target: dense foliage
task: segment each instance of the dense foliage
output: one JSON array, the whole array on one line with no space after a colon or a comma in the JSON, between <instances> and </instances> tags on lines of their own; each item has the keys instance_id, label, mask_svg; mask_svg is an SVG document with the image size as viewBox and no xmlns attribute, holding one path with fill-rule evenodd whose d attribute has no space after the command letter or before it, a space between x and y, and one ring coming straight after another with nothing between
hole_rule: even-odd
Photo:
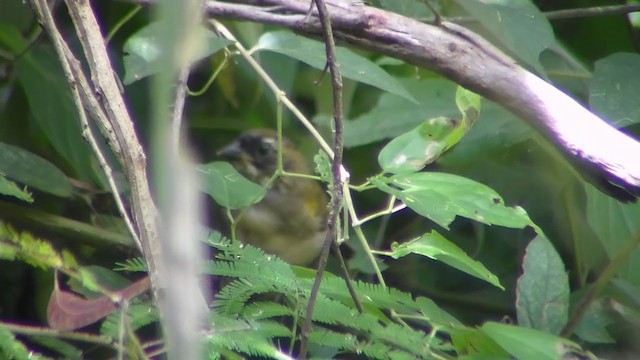
<instances>
[{"instance_id":1,"label":"dense foliage","mask_svg":"<svg viewBox=\"0 0 640 360\"><path fill-rule=\"evenodd\" d=\"M599 192L537 133L511 113L435 73L377 54L340 46L337 57L344 77L345 162L353 187L342 208L351 215L341 222L343 249L364 312L359 313L333 258L321 284L309 339L312 358L430 359L435 358L547 359L631 356L639 351L640 311L640 203L623 204ZM87 143L55 52L31 8L21 0L0 2L0 279L0 358L24 359L36 356L57 358L158 357L165 353L158 313L141 277L146 268L114 203L105 176ZM256 184L234 180L239 175L228 165L216 161L216 151L244 130L257 127L280 128L305 153L319 180L330 184L328 159L305 127L282 104L282 93L308 118L327 144L332 144L332 81L325 72L325 45L282 28L249 22L223 21L258 62L256 69L238 50L238 45L203 26L201 46L188 81L191 92L186 104L186 140L197 156L207 195L207 227L221 229L225 214L220 206L238 210L260 199L265 190ZM530 1L432 0L444 17L451 18L480 33L527 68L556 85L628 134L640 134L640 55L640 20L639 13L555 19L544 11L597 5L592 1ZM202 237L212 254L203 271L217 292L211 302L210 331L203 332L201 340L208 358L296 358L315 270L291 266L250 246L241 246L213 231ZM157 24L150 9L123 2L96 1L92 4L108 39L110 54L137 131L149 156L153 156L149 99L153 77L160 72ZM434 16L420 0L376 0L370 4L426 22ZM78 44L63 3L55 11L56 21L70 44ZM125 198L130 194L123 172L112 152L110 160ZM266 85L272 78L280 92L276 93Z\"/></svg>"}]
</instances>

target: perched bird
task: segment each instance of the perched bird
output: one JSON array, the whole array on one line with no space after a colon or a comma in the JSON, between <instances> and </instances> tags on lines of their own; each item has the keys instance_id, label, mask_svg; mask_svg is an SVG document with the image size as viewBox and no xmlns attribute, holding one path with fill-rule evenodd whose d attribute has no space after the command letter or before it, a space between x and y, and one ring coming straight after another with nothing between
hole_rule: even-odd
<instances>
[{"instance_id":1,"label":"perched bird","mask_svg":"<svg viewBox=\"0 0 640 360\"><path fill-rule=\"evenodd\" d=\"M282 176L274 181L261 201L243 212L236 229L237 236L240 241L259 247L268 253L276 255L293 265L308 265L314 261L319 254L324 241L326 232L327 198L323 189L317 181L300 177ZM218 152L219 157L230 162L239 172L252 181L266 186L277 168L278 154L277 135L273 130L257 129L244 132L236 139ZM305 158L288 139L282 139L283 147L283 169L287 172L294 173L309 174Z\"/></svg>"}]
</instances>

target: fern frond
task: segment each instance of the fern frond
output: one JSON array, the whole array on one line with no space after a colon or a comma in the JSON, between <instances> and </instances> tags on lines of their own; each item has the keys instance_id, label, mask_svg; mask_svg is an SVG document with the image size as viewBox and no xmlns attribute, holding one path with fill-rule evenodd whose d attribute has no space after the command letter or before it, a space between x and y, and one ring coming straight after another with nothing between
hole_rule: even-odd
<instances>
[{"instance_id":1,"label":"fern frond","mask_svg":"<svg viewBox=\"0 0 640 360\"><path fill-rule=\"evenodd\" d=\"M240 313L245 305L252 296L257 295L271 293L288 293L287 289L279 289L277 285L261 279L254 279L254 281L242 278L233 281L227 285L219 292L213 305L217 310L224 314L235 314Z\"/></svg>"},{"instance_id":2,"label":"fern frond","mask_svg":"<svg viewBox=\"0 0 640 360\"><path fill-rule=\"evenodd\" d=\"M123 262L116 262L115 264L114 271L118 271L141 272L146 272L147 270L145 260L141 257L137 257L128 259Z\"/></svg>"},{"instance_id":3,"label":"fern frond","mask_svg":"<svg viewBox=\"0 0 640 360\"><path fill-rule=\"evenodd\" d=\"M354 282L353 285L360 298L364 305L377 307L379 309L393 309L400 312L414 312L418 311L419 307L413 299L411 294L389 287L384 287L378 284L374 284L362 282ZM330 277L323 280L321 284L321 292L327 296L348 304L352 303L351 297L342 278L336 277Z\"/></svg>"},{"instance_id":4,"label":"fern frond","mask_svg":"<svg viewBox=\"0 0 640 360\"><path fill-rule=\"evenodd\" d=\"M358 347L356 353L360 354L364 354L367 358L374 359L387 359L387 354L391 351L390 347L382 343L376 342L369 342L365 343L361 343Z\"/></svg>"},{"instance_id":5,"label":"fern frond","mask_svg":"<svg viewBox=\"0 0 640 360\"><path fill-rule=\"evenodd\" d=\"M205 343L209 353L215 352L220 353L226 349L246 354L252 356L259 356L277 359L289 359L290 357L285 354L274 346L272 339L276 337L290 337L290 330L278 323L271 321L251 322L235 319L219 314L213 314L213 332L205 337Z\"/></svg>"},{"instance_id":6,"label":"fern frond","mask_svg":"<svg viewBox=\"0 0 640 360\"><path fill-rule=\"evenodd\" d=\"M8 330L6 328L0 327L0 358L13 359L17 360L38 359L45 359L41 354L35 354L31 351L21 342L17 340L13 334Z\"/></svg>"},{"instance_id":7,"label":"fern frond","mask_svg":"<svg viewBox=\"0 0 640 360\"><path fill-rule=\"evenodd\" d=\"M209 274L234 278L217 294L213 309L223 317L234 317L238 329L229 334L225 331L210 340L209 344L220 351L224 349L253 356L278 356L277 350L272 341L274 337L295 338L290 329L282 328L269 329L258 335L258 329L277 317L292 317L298 320L303 319L313 279L306 273L296 274L289 265L278 259L266 255L261 250L251 246L244 246L220 238L213 246L219 250L215 260L206 265ZM361 314L355 308L343 279L328 273L323 279L313 315L314 327L309 339L312 344L339 352L362 354L371 359L418 359L434 357L431 338L425 332L395 323L385 315L391 310L416 316L425 311L430 315L429 321L437 318L448 319L422 299L414 300L411 294L374 284L356 282L354 287L365 307L365 312ZM264 299L265 294L279 294L283 301L279 303ZM214 329L220 329L219 324L214 322Z\"/></svg>"},{"instance_id":8,"label":"fern frond","mask_svg":"<svg viewBox=\"0 0 640 360\"><path fill-rule=\"evenodd\" d=\"M138 300L134 300L134 302L127 307L127 311L123 318L121 311L117 311L109 315L102 324L100 330L100 334L116 340L119 336L121 325L121 320L124 319L127 323L128 328L134 331L142 327L158 320L158 310L149 304L143 303Z\"/></svg>"},{"instance_id":9,"label":"fern frond","mask_svg":"<svg viewBox=\"0 0 640 360\"><path fill-rule=\"evenodd\" d=\"M409 327L403 326L393 323L386 326L374 327L370 335L372 339L376 339L386 344L390 345L395 349L401 349L419 356L424 354L428 349L423 348L429 344L428 335L421 331L415 330Z\"/></svg>"},{"instance_id":10,"label":"fern frond","mask_svg":"<svg viewBox=\"0 0 640 360\"><path fill-rule=\"evenodd\" d=\"M357 347L358 340L355 335L342 333L319 327L315 327L309 336L309 341L315 344L332 348L339 350L345 350L354 351Z\"/></svg>"},{"instance_id":11,"label":"fern frond","mask_svg":"<svg viewBox=\"0 0 640 360\"><path fill-rule=\"evenodd\" d=\"M258 320L284 316L293 316L293 310L286 306L278 303L272 302L260 301L258 302L253 302L247 305L243 308L241 313L244 319L249 319Z\"/></svg>"},{"instance_id":12,"label":"fern frond","mask_svg":"<svg viewBox=\"0 0 640 360\"><path fill-rule=\"evenodd\" d=\"M63 267L65 263L62 256L53 247L50 243L36 238L28 232L19 232L9 225L0 221L0 242L4 243L1 251L3 258L20 259L34 267L43 269L58 268Z\"/></svg>"}]
</instances>

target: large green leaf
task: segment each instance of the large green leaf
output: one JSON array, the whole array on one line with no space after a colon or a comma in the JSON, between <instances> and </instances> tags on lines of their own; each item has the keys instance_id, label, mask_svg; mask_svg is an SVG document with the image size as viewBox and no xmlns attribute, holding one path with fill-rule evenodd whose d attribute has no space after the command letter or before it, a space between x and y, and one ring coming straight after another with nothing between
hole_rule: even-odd
<instances>
[{"instance_id":1,"label":"large green leaf","mask_svg":"<svg viewBox=\"0 0 640 360\"><path fill-rule=\"evenodd\" d=\"M461 322L453 316L441 308L431 299L419 296L415 299L416 303L419 307L422 314L429 322L433 326L462 326Z\"/></svg>"},{"instance_id":2,"label":"large green leaf","mask_svg":"<svg viewBox=\"0 0 640 360\"><path fill-rule=\"evenodd\" d=\"M439 261L480 279L486 281L503 290L505 289L500 283L499 279L492 273L481 263L471 258L461 249L456 245L448 240L436 231L432 231L416 239L400 244L394 244L390 256L396 259L411 254L418 254Z\"/></svg>"},{"instance_id":3,"label":"large green leaf","mask_svg":"<svg viewBox=\"0 0 640 360\"><path fill-rule=\"evenodd\" d=\"M20 148L6 144L0 143L0 173L15 181L19 182L37 189L41 191L63 197L71 196L72 192L72 187L68 179L62 171L46 160L38 156Z\"/></svg>"},{"instance_id":4,"label":"large green leaf","mask_svg":"<svg viewBox=\"0 0 640 360\"><path fill-rule=\"evenodd\" d=\"M545 236L539 235L528 244L523 263L523 273L518 280L516 306L518 324L553 334L559 334L568 320L569 302L569 282L563 262L553 246Z\"/></svg>"},{"instance_id":5,"label":"large green leaf","mask_svg":"<svg viewBox=\"0 0 640 360\"><path fill-rule=\"evenodd\" d=\"M589 184L585 184L587 195L586 213L588 222L593 230L598 236L609 258L615 257L624 246L636 236L640 230L640 203L624 204L602 193ZM628 256L627 260L623 263L617 265L617 274L637 286L640 284L640 250L636 247Z\"/></svg>"},{"instance_id":6,"label":"large green leaf","mask_svg":"<svg viewBox=\"0 0 640 360\"><path fill-rule=\"evenodd\" d=\"M196 169L201 173L203 191L212 196L215 201L222 206L231 209L237 209L249 206L259 201L265 195L265 189L261 186L254 183L244 177L234 169L232 165L226 162L215 162L200 166Z\"/></svg>"},{"instance_id":7,"label":"large green leaf","mask_svg":"<svg viewBox=\"0 0 640 360\"><path fill-rule=\"evenodd\" d=\"M336 48L336 56L339 63L342 76L363 83L370 85L413 102L416 102L412 95L394 78L373 62L345 48L340 47ZM273 51L294 58L322 71L326 64L326 58L325 47L323 43L296 35L288 31L267 32L262 36L252 50L257 51Z\"/></svg>"},{"instance_id":8,"label":"large green leaf","mask_svg":"<svg viewBox=\"0 0 640 360\"><path fill-rule=\"evenodd\" d=\"M406 79L400 82L416 99L417 103L389 94L383 94L376 105L367 113L345 123L345 135L344 140L346 148L363 145L384 139L392 138L408 131L422 123L424 120L441 116L452 118L458 116L459 112L453 101L457 85L449 80L435 78L426 80Z\"/></svg>"},{"instance_id":9,"label":"large green leaf","mask_svg":"<svg viewBox=\"0 0 640 360\"><path fill-rule=\"evenodd\" d=\"M624 127L635 124L640 123L640 106L638 106L638 93L640 93L640 55L629 53L617 53L595 62L595 70L590 83L590 94L589 101L592 109L606 118L617 127Z\"/></svg>"},{"instance_id":10,"label":"large green leaf","mask_svg":"<svg viewBox=\"0 0 640 360\"><path fill-rule=\"evenodd\" d=\"M611 309L610 303L610 299L602 297L591 302L588 309L584 314L581 320L575 329L575 335L587 342L594 344L613 344L617 342L610 334L608 328L613 325L612 329L615 329L616 315ZM624 308L624 305L620 304L618 308Z\"/></svg>"},{"instance_id":11,"label":"large green leaf","mask_svg":"<svg viewBox=\"0 0 640 360\"><path fill-rule=\"evenodd\" d=\"M125 55L123 59L125 70L124 84L128 85L143 78L163 71L161 60L162 56L167 56L166 52L162 49L158 38L159 34L159 23L153 23L144 27L127 39L123 47ZM190 56L191 61L196 61L211 55L221 50L232 42L226 39L218 37L214 33L203 28L199 28L197 35L198 40L196 43L198 46Z\"/></svg>"},{"instance_id":12,"label":"large green leaf","mask_svg":"<svg viewBox=\"0 0 640 360\"><path fill-rule=\"evenodd\" d=\"M541 52L555 42L553 31L549 22L546 18L531 1L525 0L508 1L498 0L454 0L458 5L465 9L468 14L479 21L483 30L485 30L511 53L540 73L544 72L539 60Z\"/></svg>"},{"instance_id":13,"label":"large green leaf","mask_svg":"<svg viewBox=\"0 0 640 360\"><path fill-rule=\"evenodd\" d=\"M511 325L493 322L487 322L481 328L481 330L517 359L556 360L569 358L583 358L587 359L591 354L583 352L578 345L571 341L551 334L527 328ZM578 357L576 355L582 355Z\"/></svg>"},{"instance_id":14,"label":"large green leaf","mask_svg":"<svg viewBox=\"0 0 640 360\"><path fill-rule=\"evenodd\" d=\"M529 218L525 210L518 206L514 207L505 206L502 198L492 189L475 181L456 175L432 172L415 173L395 175L387 179L388 183L378 178L370 179L374 185L383 191L395 196L410 208L435 222L446 229L456 216L463 216L487 224L513 228L536 227Z\"/></svg>"},{"instance_id":15,"label":"large green leaf","mask_svg":"<svg viewBox=\"0 0 640 360\"><path fill-rule=\"evenodd\" d=\"M441 116L427 120L417 127L408 132L397 137L384 147L379 154L378 161L384 171L396 174L421 170L425 166L433 162L443 153L459 142L471 127L479 115L481 97L459 86L456 95L456 103L462 115L461 119L454 119Z\"/></svg>"},{"instance_id":16,"label":"large green leaf","mask_svg":"<svg viewBox=\"0 0 640 360\"><path fill-rule=\"evenodd\" d=\"M35 46L16 59L15 66L17 78L25 92L29 103L29 108L38 126L58 153L70 164L75 172L74 176L86 181L100 182L99 168L95 164L91 151L87 143L82 138L77 110L71 99L67 83L56 56L49 46ZM12 51L21 52L28 46L20 41L20 34L16 34L11 41ZM2 29L0 33L4 33L8 29Z\"/></svg>"},{"instance_id":17,"label":"large green leaf","mask_svg":"<svg viewBox=\"0 0 640 360\"><path fill-rule=\"evenodd\" d=\"M478 120L459 143L444 156L438 160L441 165L448 166L464 165L474 163L479 159L485 159L499 153L501 158L506 153L509 147L522 142L533 137L536 132L520 119L497 104L492 102L485 101L482 105L482 110Z\"/></svg>"}]
</instances>

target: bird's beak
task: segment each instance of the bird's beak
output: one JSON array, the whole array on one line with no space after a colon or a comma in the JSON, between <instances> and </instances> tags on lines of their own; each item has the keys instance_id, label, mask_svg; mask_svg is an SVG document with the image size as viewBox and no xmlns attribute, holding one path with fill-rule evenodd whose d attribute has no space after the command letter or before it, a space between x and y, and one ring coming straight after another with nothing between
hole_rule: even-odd
<instances>
[{"instance_id":1,"label":"bird's beak","mask_svg":"<svg viewBox=\"0 0 640 360\"><path fill-rule=\"evenodd\" d=\"M219 150L216 154L219 157L224 160L230 161L241 160L242 158L243 152L239 145L239 144L236 140L228 145Z\"/></svg>"}]
</instances>

